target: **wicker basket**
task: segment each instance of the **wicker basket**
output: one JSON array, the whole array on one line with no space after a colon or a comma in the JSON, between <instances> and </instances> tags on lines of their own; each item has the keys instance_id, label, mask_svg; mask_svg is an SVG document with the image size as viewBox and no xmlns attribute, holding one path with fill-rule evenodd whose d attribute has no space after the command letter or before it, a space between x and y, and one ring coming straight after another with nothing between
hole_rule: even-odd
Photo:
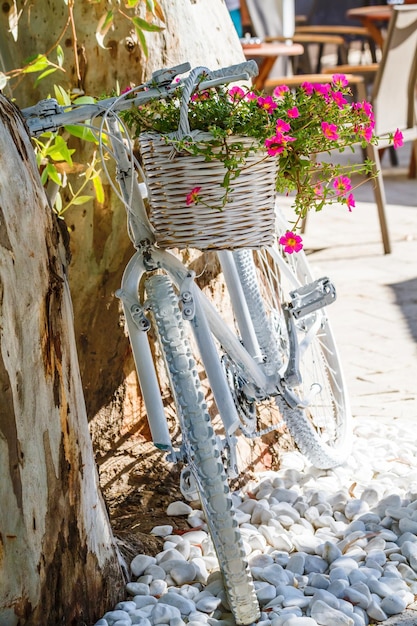
<instances>
[{"instance_id":1,"label":"wicker basket","mask_svg":"<svg viewBox=\"0 0 417 626\"><path fill-rule=\"evenodd\" d=\"M221 206L224 190L221 186L226 170L221 161L206 162L203 156L173 151L173 146L165 141L163 137L154 133L146 133L139 136L140 148L149 195L150 211L150 220L155 230L156 240L159 246L165 248L175 247L179 248L216 249L256 248L271 246L274 239L275 216L274 211L276 161L260 152L250 154L238 178L232 182L233 189L222 211L212 207ZM196 186L202 188L201 195L209 206L201 204L186 205L187 194ZM234 141L239 140L250 146L250 139L234 137Z\"/></svg>"},{"instance_id":2,"label":"wicker basket","mask_svg":"<svg viewBox=\"0 0 417 626\"><path fill-rule=\"evenodd\" d=\"M227 204L220 210L225 190L222 185L226 171L220 160L205 161L203 155L191 155L187 152L178 152L173 144L157 133L144 133L139 136L139 145L142 157L142 163L149 194L150 220L155 230L156 242L163 248L229 249L242 248L258 248L273 245L275 226L274 210L276 161L263 152L251 152L238 178L232 181L233 190L229 195ZM192 70L185 81L182 94L178 129L173 138L194 141L210 141L210 134L190 130L188 115L189 100L201 75L207 72L206 68L200 67ZM201 187L201 196L207 206L201 203L186 206L186 197L194 187ZM253 143L253 139L241 137L230 137L231 142L240 141L247 147Z\"/></svg>"}]
</instances>

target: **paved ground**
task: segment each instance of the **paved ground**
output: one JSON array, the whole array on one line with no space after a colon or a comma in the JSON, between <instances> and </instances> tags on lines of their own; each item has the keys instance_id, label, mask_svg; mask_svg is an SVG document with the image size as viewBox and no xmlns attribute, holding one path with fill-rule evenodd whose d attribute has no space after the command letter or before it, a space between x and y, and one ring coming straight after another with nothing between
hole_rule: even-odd
<instances>
[{"instance_id":1,"label":"paved ground","mask_svg":"<svg viewBox=\"0 0 417 626\"><path fill-rule=\"evenodd\" d=\"M389 159L384 156L383 169L388 203L387 213L392 242L392 253L384 256L382 246L376 209L373 199L372 185L368 183L356 192L357 205L351 214L344 207L329 207L319 214L311 216L304 238L310 261L317 277L327 275L335 282L338 296L329 312L342 359L354 417L374 416L376 420L406 419L417 431L417 180L407 178L407 171L410 149L409 145L400 150L400 166L391 169ZM384 622L384 626L417 626L417 609L395 616ZM288 200L282 199L283 205L288 204Z\"/></svg>"},{"instance_id":2,"label":"paved ground","mask_svg":"<svg viewBox=\"0 0 417 626\"><path fill-rule=\"evenodd\" d=\"M417 179L408 179L406 168L388 169L385 179L388 201L387 214L392 243L392 253L384 256L376 208L373 202L372 183L368 183L356 192L357 205L351 214L342 206L327 207L322 213L311 215L304 238L305 245L316 275L327 275L335 282L338 298L329 311L344 365L354 416L373 415L377 418L404 417L417 419ZM409 149L401 155L408 163Z\"/></svg>"}]
</instances>

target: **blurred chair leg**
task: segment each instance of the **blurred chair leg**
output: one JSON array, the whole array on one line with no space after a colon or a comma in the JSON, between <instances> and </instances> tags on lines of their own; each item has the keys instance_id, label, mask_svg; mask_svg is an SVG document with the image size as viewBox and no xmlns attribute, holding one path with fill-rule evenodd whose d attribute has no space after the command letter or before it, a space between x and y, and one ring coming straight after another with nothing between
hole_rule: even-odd
<instances>
[{"instance_id":1,"label":"blurred chair leg","mask_svg":"<svg viewBox=\"0 0 417 626\"><path fill-rule=\"evenodd\" d=\"M409 167L408 176L411 179L417 178L417 140L412 141L412 149Z\"/></svg>"},{"instance_id":2,"label":"blurred chair leg","mask_svg":"<svg viewBox=\"0 0 417 626\"><path fill-rule=\"evenodd\" d=\"M379 219L383 243L384 253L388 255L391 251L391 246L385 210L386 202L385 190L378 151L375 146L369 145L367 149L367 155L374 163L374 169L377 173L374 183L374 189L375 201L377 205Z\"/></svg>"}]
</instances>

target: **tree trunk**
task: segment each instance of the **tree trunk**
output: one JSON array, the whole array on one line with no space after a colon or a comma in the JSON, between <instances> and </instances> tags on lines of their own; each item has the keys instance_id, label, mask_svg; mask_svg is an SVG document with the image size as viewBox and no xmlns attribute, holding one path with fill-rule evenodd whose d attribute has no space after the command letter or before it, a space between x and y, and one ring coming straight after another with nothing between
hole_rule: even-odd
<instances>
[{"instance_id":1,"label":"tree trunk","mask_svg":"<svg viewBox=\"0 0 417 626\"><path fill-rule=\"evenodd\" d=\"M0 476L0 626L79 625L92 622L118 599L123 583L121 572L108 518L99 490L79 371L73 325L73 313L66 272L67 261L61 232L48 204L41 185L31 145L16 109L0 94Z\"/></svg>"}]
</instances>

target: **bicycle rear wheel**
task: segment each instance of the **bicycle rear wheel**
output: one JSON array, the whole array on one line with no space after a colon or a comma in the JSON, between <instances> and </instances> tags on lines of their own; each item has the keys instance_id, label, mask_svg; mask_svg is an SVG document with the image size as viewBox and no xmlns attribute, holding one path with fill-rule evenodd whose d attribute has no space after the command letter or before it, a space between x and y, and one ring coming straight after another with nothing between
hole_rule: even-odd
<instances>
[{"instance_id":1,"label":"bicycle rear wheel","mask_svg":"<svg viewBox=\"0 0 417 626\"><path fill-rule=\"evenodd\" d=\"M205 513L207 523L223 577L230 608L238 624L247 625L256 621L261 616L237 521L235 515L230 491L220 452L208 412L190 345L186 335L177 297L169 278L163 275L152 275L145 283L149 306L165 360L182 432L182 444L189 467L193 475Z\"/></svg>"},{"instance_id":2,"label":"bicycle rear wheel","mask_svg":"<svg viewBox=\"0 0 417 626\"><path fill-rule=\"evenodd\" d=\"M295 393L298 400L298 406L291 407L281 394L275 400L282 416L297 446L312 464L320 468L329 468L339 465L345 461L351 450L352 430L349 402L337 348L325 309L321 308L294 321L300 353L299 369L301 374L301 381L293 382L284 380L282 384ZM290 255L284 253L279 245L271 248L253 251L236 251L234 256L245 297L265 363L268 375L285 374L290 354L290 341L284 315L284 305L290 301L289 292L314 281L305 253L301 252ZM280 213L278 219L278 230L284 233L289 227ZM245 408L247 414L247 402Z\"/></svg>"}]
</instances>

